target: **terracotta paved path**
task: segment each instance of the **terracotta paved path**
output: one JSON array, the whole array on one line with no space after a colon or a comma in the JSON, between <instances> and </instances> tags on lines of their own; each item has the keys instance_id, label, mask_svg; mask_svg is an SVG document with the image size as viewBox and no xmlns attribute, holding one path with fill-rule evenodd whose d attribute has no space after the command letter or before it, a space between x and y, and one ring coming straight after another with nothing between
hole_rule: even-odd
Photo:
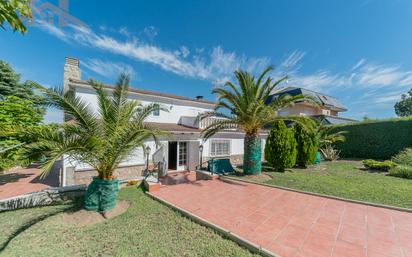
<instances>
[{"instance_id":1,"label":"terracotta paved path","mask_svg":"<svg viewBox=\"0 0 412 257\"><path fill-rule=\"evenodd\" d=\"M163 186L159 191L152 192L154 195L228 230L261 246L266 249L283 257L330 257L359 257L363 256L372 257L401 257L412 256L412 213L403 212L340 201L246 183L215 181L193 181L192 173L184 184Z\"/></svg>"},{"instance_id":2,"label":"terracotta paved path","mask_svg":"<svg viewBox=\"0 0 412 257\"><path fill-rule=\"evenodd\" d=\"M34 166L27 168L21 168L11 171L10 171L5 174L0 174L0 200L24 194L39 191L51 187L57 187L59 183L59 172L58 168L54 168L50 173L44 180L40 179L41 170Z\"/></svg>"}]
</instances>

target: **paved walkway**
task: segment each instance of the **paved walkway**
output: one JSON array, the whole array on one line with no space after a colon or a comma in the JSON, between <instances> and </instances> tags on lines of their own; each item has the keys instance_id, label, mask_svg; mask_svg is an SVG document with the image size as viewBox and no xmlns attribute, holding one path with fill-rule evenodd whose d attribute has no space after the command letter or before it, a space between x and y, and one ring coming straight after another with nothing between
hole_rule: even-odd
<instances>
[{"instance_id":1,"label":"paved walkway","mask_svg":"<svg viewBox=\"0 0 412 257\"><path fill-rule=\"evenodd\" d=\"M58 168L53 169L48 176L44 179L40 179L41 170L37 166L32 166L28 168L20 168L10 171L5 174L0 174L0 200L24 194L39 191L51 187L57 187L59 184L59 172Z\"/></svg>"},{"instance_id":2,"label":"paved walkway","mask_svg":"<svg viewBox=\"0 0 412 257\"><path fill-rule=\"evenodd\" d=\"M274 253L283 257L359 257L363 256L372 257L403 257L412 256L412 213L408 213L319 197L299 193L246 183L216 181L194 181L192 173L190 177L184 176L187 182L182 184L162 186L158 191L152 192L155 196L174 204L179 207L228 230L261 246Z\"/></svg>"}]
</instances>

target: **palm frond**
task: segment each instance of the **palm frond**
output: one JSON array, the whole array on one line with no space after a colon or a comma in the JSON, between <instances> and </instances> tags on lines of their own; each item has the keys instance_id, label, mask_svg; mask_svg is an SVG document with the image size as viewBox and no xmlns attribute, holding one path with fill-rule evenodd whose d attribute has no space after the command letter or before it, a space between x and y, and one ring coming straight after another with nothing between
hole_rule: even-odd
<instances>
[{"instance_id":1,"label":"palm frond","mask_svg":"<svg viewBox=\"0 0 412 257\"><path fill-rule=\"evenodd\" d=\"M67 115L76 122L92 133L93 133L96 127L96 116L93 112L88 106L88 104L84 103L81 98L76 96L74 92L70 90L65 93L62 88L54 87L56 88L45 88L39 85L36 88L44 94L46 98L45 103L46 106L53 107L63 111Z\"/></svg>"}]
</instances>

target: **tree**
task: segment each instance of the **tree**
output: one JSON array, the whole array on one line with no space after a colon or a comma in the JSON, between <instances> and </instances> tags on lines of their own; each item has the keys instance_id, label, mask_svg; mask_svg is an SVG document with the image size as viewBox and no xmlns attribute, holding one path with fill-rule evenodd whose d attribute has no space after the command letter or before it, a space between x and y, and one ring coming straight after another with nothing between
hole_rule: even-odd
<instances>
[{"instance_id":1,"label":"tree","mask_svg":"<svg viewBox=\"0 0 412 257\"><path fill-rule=\"evenodd\" d=\"M32 19L31 3L32 4L31 0L0 0L0 27L5 29L4 24L6 21L14 31L19 31L22 33L27 33L27 28L23 23L23 19Z\"/></svg>"},{"instance_id":2,"label":"tree","mask_svg":"<svg viewBox=\"0 0 412 257\"><path fill-rule=\"evenodd\" d=\"M154 111L160 107L156 104L151 104L143 106L137 101L127 99L129 88L130 79L128 75L122 74L119 78L113 93L109 94L103 87L101 83L91 80L89 82L95 91L98 99L98 109L96 114L72 91L64 92L60 88L49 89L38 87L46 95L46 102L48 106L62 110L71 120L62 125L57 129L50 129L41 131L33 136L37 138L36 142L26 145L24 154L28 161L44 156L45 160L42 164L43 171L42 176L46 175L51 169L56 161L64 155L75 161L88 164L96 170L98 174L88 187L85 200L86 209L93 210L106 211L114 207L116 203L116 194L118 186L118 180L114 178L114 171L123 160L130 155L133 150L139 147L144 147L144 141L153 138L157 143L157 136L164 134L161 130L146 127L143 121Z\"/></svg>"},{"instance_id":3,"label":"tree","mask_svg":"<svg viewBox=\"0 0 412 257\"><path fill-rule=\"evenodd\" d=\"M314 128L316 127L315 123L316 122L309 118L306 119L294 124L294 133L297 144L297 158L296 162L298 166L306 168L308 164L313 164L316 158L316 153L318 150L318 139L315 132Z\"/></svg>"},{"instance_id":4,"label":"tree","mask_svg":"<svg viewBox=\"0 0 412 257\"><path fill-rule=\"evenodd\" d=\"M201 119L210 118L216 118L214 122L205 128L201 135L206 139L209 138L219 131L235 126L245 131L244 146L243 168L245 174L257 174L261 173L261 141L259 134L262 128L280 119L289 119L292 117L282 117L278 116L278 110L290 105L296 101L305 99L302 95L295 96L285 95L272 99L270 97L274 88L287 79L287 76L273 82L272 77L266 75L273 69L269 67L257 78L248 72L240 70L234 72L237 80L238 86L229 81L222 87L215 88L212 92L218 95L215 110L202 116Z\"/></svg>"},{"instance_id":5,"label":"tree","mask_svg":"<svg viewBox=\"0 0 412 257\"><path fill-rule=\"evenodd\" d=\"M5 97L3 101L0 101L0 123L4 126L15 126L26 127L39 124L43 119L43 115L39 114L36 108L36 104L31 101L26 99L22 99L16 96L11 95Z\"/></svg>"},{"instance_id":6,"label":"tree","mask_svg":"<svg viewBox=\"0 0 412 257\"><path fill-rule=\"evenodd\" d=\"M0 103L0 171L10 168L19 164L19 146L21 146L23 142L27 142L27 138L24 137L24 131L33 129L35 127L43 120L43 116L38 113L35 108L35 104L29 100L21 99L16 96L6 96Z\"/></svg>"},{"instance_id":7,"label":"tree","mask_svg":"<svg viewBox=\"0 0 412 257\"><path fill-rule=\"evenodd\" d=\"M294 133L292 129L287 128L283 120L281 120L274 123L267 139L265 147L265 158L269 165L275 169L280 172L284 172L285 168L290 168L294 166L296 162L296 157L297 153L296 146L296 141L294 137Z\"/></svg>"},{"instance_id":8,"label":"tree","mask_svg":"<svg viewBox=\"0 0 412 257\"><path fill-rule=\"evenodd\" d=\"M324 160L330 161L335 160L339 157L340 151L334 148L334 142L343 142L346 140L345 135L348 131L343 131L333 132L333 127L324 124L322 121L316 123L316 127L313 129L316 136L316 140L318 144L319 149L323 156Z\"/></svg>"},{"instance_id":9,"label":"tree","mask_svg":"<svg viewBox=\"0 0 412 257\"><path fill-rule=\"evenodd\" d=\"M407 94L402 94L401 99L401 100L394 105L395 111L396 114L401 117L408 116L412 115L412 89L408 91Z\"/></svg>"},{"instance_id":10,"label":"tree","mask_svg":"<svg viewBox=\"0 0 412 257\"><path fill-rule=\"evenodd\" d=\"M39 114L44 115L46 109L42 106L43 102L43 98L35 92L35 88L39 85L35 82L31 81L20 82L21 78L19 74L15 72L11 66L7 62L0 60L0 100L8 96L14 96L18 97L23 100L27 100L31 101L34 105L31 105Z\"/></svg>"},{"instance_id":11,"label":"tree","mask_svg":"<svg viewBox=\"0 0 412 257\"><path fill-rule=\"evenodd\" d=\"M332 132L334 128L334 127L326 125L319 121L314 129L314 132L316 136L319 147L320 148L322 148L332 144L336 142L343 142L346 140L345 135L348 131L344 131Z\"/></svg>"}]
</instances>

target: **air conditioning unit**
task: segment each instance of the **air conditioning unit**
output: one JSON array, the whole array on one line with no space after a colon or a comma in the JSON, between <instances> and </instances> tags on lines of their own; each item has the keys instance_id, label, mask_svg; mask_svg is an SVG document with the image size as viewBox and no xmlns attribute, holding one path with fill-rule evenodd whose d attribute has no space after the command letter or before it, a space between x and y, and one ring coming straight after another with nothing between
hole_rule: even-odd
<instances>
[{"instance_id":1,"label":"air conditioning unit","mask_svg":"<svg viewBox=\"0 0 412 257\"><path fill-rule=\"evenodd\" d=\"M331 116L330 115L330 110L322 109L322 114L325 115Z\"/></svg>"}]
</instances>

